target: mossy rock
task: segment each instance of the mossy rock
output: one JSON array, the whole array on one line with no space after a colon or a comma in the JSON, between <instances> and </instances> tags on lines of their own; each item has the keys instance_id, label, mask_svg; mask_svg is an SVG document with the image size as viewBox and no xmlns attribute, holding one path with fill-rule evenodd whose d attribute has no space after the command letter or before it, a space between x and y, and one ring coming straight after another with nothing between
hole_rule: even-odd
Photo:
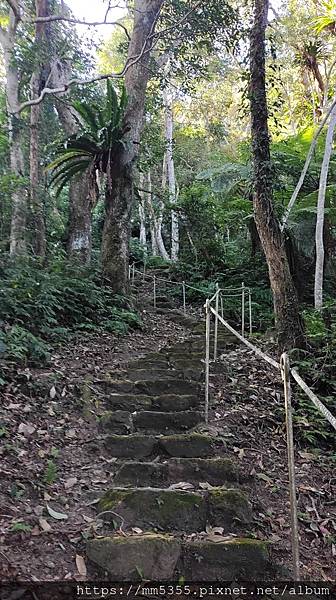
<instances>
[{"instance_id":1,"label":"mossy rock","mask_svg":"<svg viewBox=\"0 0 336 600\"><path fill-rule=\"evenodd\" d=\"M246 494L239 490L233 489L227 489L218 488L218 489L208 491L209 521L211 525L224 527L226 529L230 529L236 521L245 524L252 522L252 511L251 506L247 498Z\"/></svg>"},{"instance_id":2,"label":"mossy rock","mask_svg":"<svg viewBox=\"0 0 336 600\"><path fill-rule=\"evenodd\" d=\"M237 468L229 458L213 458L209 459L195 458L177 458L168 460L169 480L173 482L183 481L192 482L206 482L212 485L219 486L223 485L227 482L233 483L238 483L239 477Z\"/></svg>"},{"instance_id":3,"label":"mossy rock","mask_svg":"<svg viewBox=\"0 0 336 600\"><path fill-rule=\"evenodd\" d=\"M172 580L176 565L180 556L181 548L179 541L167 535L150 534L145 536L112 537L90 540L87 544L87 555L89 559L103 570L108 572L112 581L138 581L143 578L149 580Z\"/></svg>"},{"instance_id":4,"label":"mossy rock","mask_svg":"<svg viewBox=\"0 0 336 600\"><path fill-rule=\"evenodd\" d=\"M138 434L133 434L128 436L116 435L111 435L104 438L105 447L110 453L112 457L129 458L138 458L147 457L152 454L157 445L157 439L153 436Z\"/></svg>"},{"instance_id":5,"label":"mossy rock","mask_svg":"<svg viewBox=\"0 0 336 600\"><path fill-rule=\"evenodd\" d=\"M169 436L164 436L159 439L159 446L169 455L175 457L184 457L188 458L210 456L213 452L213 444L212 437L196 433L194 434L184 434Z\"/></svg>"},{"instance_id":6,"label":"mossy rock","mask_svg":"<svg viewBox=\"0 0 336 600\"><path fill-rule=\"evenodd\" d=\"M99 502L99 512L112 511L124 518L124 528L138 527L147 529L159 528L165 531L182 531L186 532L201 531L205 529L207 517L207 508L205 498L199 494L180 491L143 489L127 490L113 489L106 493ZM111 520L115 519L112 514Z\"/></svg>"},{"instance_id":7,"label":"mossy rock","mask_svg":"<svg viewBox=\"0 0 336 600\"><path fill-rule=\"evenodd\" d=\"M179 431L185 431L191 429L201 422L203 421L202 413L195 411L162 412L148 411L139 411L133 417L134 430L139 431L154 432L163 433L173 433Z\"/></svg>"},{"instance_id":8,"label":"mossy rock","mask_svg":"<svg viewBox=\"0 0 336 600\"><path fill-rule=\"evenodd\" d=\"M183 575L187 581L231 581L235 578L248 581L265 580L265 576L273 576L273 571L269 556L269 545L265 542L253 539L235 538L231 540L220 541L220 537L218 542L203 541L187 542L184 544L182 554L182 566L181 570Z\"/></svg>"},{"instance_id":9,"label":"mossy rock","mask_svg":"<svg viewBox=\"0 0 336 600\"><path fill-rule=\"evenodd\" d=\"M107 431L113 434L127 435L133 432L133 425L131 413L127 411L119 410L114 411L109 411L102 415L99 421L99 428L104 431Z\"/></svg>"}]
</instances>

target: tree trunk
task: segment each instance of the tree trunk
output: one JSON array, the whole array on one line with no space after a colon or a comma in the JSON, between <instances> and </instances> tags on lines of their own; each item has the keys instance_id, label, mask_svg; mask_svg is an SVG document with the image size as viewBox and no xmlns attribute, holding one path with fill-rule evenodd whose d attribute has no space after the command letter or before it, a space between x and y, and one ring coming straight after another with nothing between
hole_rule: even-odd
<instances>
[{"instance_id":1,"label":"tree trunk","mask_svg":"<svg viewBox=\"0 0 336 600\"><path fill-rule=\"evenodd\" d=\"M147 249L146 226L146 221L145 198L145 192L143 191L144 185L144 176L142 172L140 175L140 189L141 187L140 193L139 208L140 230L139 241L140 245L144 250L145 254L147 254Z\"/></svg>"},{"instance_id":2,"label":"tree trunk","mask_svg":"<svg viewBox=\"0 0 336 600\"><path fill-rule=\"evenodd\" d=\"M46 230L44 208L40 186L39 149L39 123L41 111L41 105L39 104L31 107L30 124L30 198L33 226L33 247L36 255L42 258L46 256ZM44 78L46 71L46 65L39 63L31 78L30 89L32 98L38 97L40 90L44 84ZM37 51L42 54L42 44L46 39L46 24L38 22L35 28L35 43L37 46ZM49 0L36 0L35 4L36 8L36 17L46 17L49 13Z\"/></svg>"},{"instance_id":3,"label":"tree trunk","mask_svg":"<svg viewBox=\"0 0 336 600\"><path fill-rule=\"evenodd\" d=\"M133 200L133 174L132 165L126 165L120 173L112 179L112 183L111 187L108 185L106 190L105 207L106 212L105 217L102 241L102 262L104 270L104 274L114 291L119 294L126 295L128 291L129 242L131 230L131 216Z\"/></svg>"},{"instance_id":4,"label":"tree trunk","mask_svg":"<svg viewBox=\"0 0 336 600\"><path fill-rule=\"evenodd\" d=\"M175 171L173 153L173 129L174 125L173 120L173 110L172 95L169 89L164 90L165 120L166 153L166 165L168 185L169 195L169 201L172 206L176 203L176 186ZM172 209L171 214L171 259L174 263L178 260L179 250L179 224L178 213Z\"/></svg>"},{"instance_id":5,"label":"tree trunk","mask_svg":"<svg viewBox=\"0 0 336 600\"><path fill-rule=\"evenodd\" d=\"M324 221L325 199L328 175L330 160L333 149L333 138L336 125L336 107L334 107L331 113L326 137L325 148L321 169L319 185L315 238L316 250L315 280L314 289L314 303L316 309L321 310L323 305L323 289L324 267Z\"/></svg>"},{"instance_id":6,"label":"tree trunk","mask_svg":"<svg viewBox=\"0 0 336 600\"><path fill-rule=\"evenodd\" d=\"M4 59L6 78L6 100L8 115L9 141L10 163L12 174L15 178L14 190L12 194L12 209L10 239L10 255L13 257L20 255L25 254L27 249L26 238L27 212L27 192L24 180L25 170L23 151L24 145L22 131L22 124L21 120L17 114L17 109L19 105L19 74L13 52L17 31L18 22L12 9L9 9L9 22L7 31L1 28L0 33L0 39L4 54Z\"/></svg>"},{"instance_id":7,"label":"tree trunk","mask_svg":"<svg viewBox=\"0 0 336 600\"><path fill-rule=\"evenodd\" d=\"M67 246L67 253L69 258L81 264L89 264L91 259L92 243L92 224L91 219L92 207L96 202L98 195L98 189L95 197L92 197L92 190L90 189L89 176L73 177L69 184L69 216ZM60 121L64 130L68 136L76 134L78 130L78 125L74 113L69 105L61 99L56 101L55 105ZM58 87L67 81L66 66L58 61L55 61L53 67L53 86Z\"/></svg>"},{"instance_id":8,"label":"tree trunk","mask_svg":"<svg viewBox=\"0 0 336 600\"><path fill-rule=\"evenodd\" d=\"M273 295L274 307L280 350L287 349L302 344L303 337L296 291L292 279L286 254L283 235L280 230L279 223L275 215L272 200L272 175L268 126L268 118L265 79L265 33L267 25L268 5L268 0L255 0L254 15L254 22L251 33L250 64L251 75L250 84L251 121L254 176L254 193L253 197L255 218L256 224L268 266L270 281Z\"/></svg>"},{"instance_id":9,"label":"tree trunk","mask_svg":"<svg viewBox=\"0 0 336 600\"><path fill-rule=\"evenodd\" d=\"M124 124L128 131L124 138L125 146L120 148L119 155L114 157L106 193L106 211L102 243L102 256L103 274L115 292L121 294L127 294L129 285L128 276L130 222L133 199L134 166L138 155L140 139L143 123L145 97L149 73L148 67L153 40L152 34L155 29L156 22L160 12L163 0L134 0L134 23L132 35L128 51L128 68L125 75L125 85L128 98L128 102L124 119ZM133 59L139 57L138 61Z\"/></svg>"}]
</instances>

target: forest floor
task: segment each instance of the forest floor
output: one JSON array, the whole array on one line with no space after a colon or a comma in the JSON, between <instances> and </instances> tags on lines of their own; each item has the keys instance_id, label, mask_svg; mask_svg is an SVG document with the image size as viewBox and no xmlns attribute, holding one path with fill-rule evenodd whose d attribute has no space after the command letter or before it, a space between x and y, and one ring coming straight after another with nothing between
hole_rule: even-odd
<instances>
[{"instance_id":1,"label":"forest floor","mask_svg":"<svg viewBox=\"0 0 336 600\"><path fill-rule=\"evenodd\" d=\"M150 312L143 313L144 329L119 338L110 334L81 336L56 351L45 369L25 369L14 374L11 383L3 389L0 410L1 433L0 548L0 581L54 581L71 580L84 581L94 575L84 560L86 539L99 533L100 524L95 518L96 497L108 487L113 477L115 459L111 458L100 443L97 418L106 408L94 385L95 381L149 352L180 341L188 332L166 318ZM213 404L208 429L222 427L228 455L233 455L243 472L250 477L255 516L254 534L274 543L274 559L291 570L287 468L281 381L274 376L274 372L243 348L238 347L223 356L221 373L211 377ZM297 451L297 480L299 496L302 578L328 581L336 579L336 540L335 467L331 452L300 447Z\"/></svg>"}]
</instances>

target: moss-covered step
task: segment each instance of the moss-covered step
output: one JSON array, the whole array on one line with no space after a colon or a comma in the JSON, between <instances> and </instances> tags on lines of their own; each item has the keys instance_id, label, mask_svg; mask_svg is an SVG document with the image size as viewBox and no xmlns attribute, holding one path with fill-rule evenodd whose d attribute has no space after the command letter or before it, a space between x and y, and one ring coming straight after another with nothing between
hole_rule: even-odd
<instances>
[{"instance_id":1,"label":"moss-covered step","mask_svg":"<svg viewBox=\"0 0 336 600\"><path fill-rule=\"evenodd\" d=\"M99 513L106 512L106 520L114 521L113 512L124 518L123 529L125 530L137 527L148 530L158 529L165 532L180 531L189 532L204 531L207 521L207 504L206 499L203 495L188 492L173 490L143 489L124 489L111 489L101 499L98 506ZM112 511L110 517L108 511Z\"/></svg>"},{"instance_id":2,"label":"moss-covered step","mask_svg":"<svg viewBox=\"0 0 336 600\"><path fill-rule=\"evenodd\" d=\"M135 434L131 435L109 435L104 438L104 443L105 447L110 453L112 457L121 458L143 458L152 455L157 448L157 439L153 436L141 434Z\"/></svg>"},{"instance_id":3,"label":"moss-covered step","mask_svg":"<svg viewBox=\"0 0 336 600\"><path fill-rule=\"evenodd\" d=\"M203 457L207 457L212 455L214 451L212 437L198 433L192 433L190 434L184 434L168 436L163 436L158 439L159 448L166 454L172 457L190 458Z\"/></svg>"},{"instance_id":4,"label":"moss-covered step","mask_svg":"<svg viewBox=\"0 0 336 600\"><path fill-rule=\"evenodd\" d=\"M217 542L207 540L182 542L172 536L152 533L143 535L114 536L89 540L87 544L87 558L97 566L108 573L112 581L123 581L136 582L144 579L150 581L179 581L182 575L186 581L219 581L246 580L250 581L263 580L266 576L273 579L274 569L270 560L269 543L247 538L235 538L222 541L219 536Z\"/></svg>"},{"instance_id":5,"label":"moss-covered step","mask_svg":"<svg viewBox=\"0 0 336 600\"><path fill-rule=\"evenodd\" d=\"M113 581L138 581L142 579L153 580L172 580L181 551L181 545L179 541L168 535L148 534L141 536L133 536L123 537L119 536L90 540L87 545L87 557L95 564L108 573Z\"/></svg>"},{"instance_id":6,"label":"moss-covered step","mask_svg":"<svg viewBox=\"0 0 336 600\"><path fill-rule=\"evenodd\" d=\"M133 422L134 430L139 432L142 431L169 434L177 432L184 432L193 428L204 420L202 413L194 410L192 411L162 412L154 411L142 411L136 412L133 416Z\"/></svg>"},{"instance_id":7,"label":"moss-covered step","mask_svg":"<svg viewBox=\"0 0 336 600\"><path fill-rule=\"evenodd\" d=\"M184 411L199 406L199 398L196 396L188 395L166 394L158 396L139 395L129 394L109 394L106 401L112 410L125 410L131 412L142 410L175 411Z\"/></svg>"},{"instance_id":8,"label":"moss-covered step","mask_svg":"<svg viewBox=\"0 0 336 600\"><path fill-rule=\"evenodd\" d=\"M237 538L221 541L219 536L218 542L206 541L191 541L184 544L182 552L181 573L187 581L225 581L240 580L253 581L260 580L273 575L273 569L270 560L269 543L249 538Z\"/></svg>"},{"instance_id":9,"label":"moss-covered step","mask_svg":"<svg viewBox=\"0 0 336 600\"><path fill-rule=\"evenodd\" d=\"M226 458L203 459L197 458L192 459L180 458L170 459L162 463L152 462L126 462L121 465L114 478L114 485L121 486L152 487L167 487L172 484L180 482L186 482L196 484L206 482L216 486L239 482L239 475L238 470L230 459Z\"/></svg>"},{"instance_id":10,"label":"moss-covered step","mask_svg":"<svg viewBox=\"0 0 336 600\"><path fill-rule=\"evenodd\" d=\"M214 526L219 526L227 529L231 527L234 522L238 521L242 524L250 524L253 518L251 505L246 495L243 491L235 489L228 489L218 488L211 490L207 493L208 511L207 515L209 523Z\"/></svg>"},{"instance_id":11,"label":"moss-covered step","mask_svg":"<svg viewBox=\"0 0 336 600\"><path fill-rule=\"evenodd\" d=\"M189 492L177 490L150 488L123 488L110 489L99 501L99 513L106 512L106 521L113 521L113 514L116 513L124 519L123 528L128 529L135 527L140 527L147 530L157 529L169 532L175 531L194 532L204 531L207 523L213 526L223 527L225 531L232 531L237 524L249 524L252 519L251 507L244 493L239 490L219 488L214 491Z\"/></svg>"},{"instance_id":12,"label":"moss-covered step","mask_svg":"<svg viewBox=\"0 0 336 600\"><path fill-rule=\"evenodd\" d=\"M119 393L128 393L157 396L163 394L199 395L200 391L200 385L195 382L185 380L163 379L151 381L139 381L135 382L129 381L106 381L106 392Z\"/></svg>"}]
</instances>

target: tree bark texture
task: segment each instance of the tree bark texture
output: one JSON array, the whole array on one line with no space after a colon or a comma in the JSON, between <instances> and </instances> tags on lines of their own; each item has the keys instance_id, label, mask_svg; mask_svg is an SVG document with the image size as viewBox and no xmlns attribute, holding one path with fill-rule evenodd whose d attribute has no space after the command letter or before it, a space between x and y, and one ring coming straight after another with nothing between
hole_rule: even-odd
<instances>
[{"instance_id":1,"label":"tree bark texture","mask_svg":"<svg viewBox=\"0 0 336 600\"><path fill-rule=\"evenodd\" d=\"M27 191L24 179L25 173L25 166L23 152L23 146L22 123L17 112L20 98L19 89L20 82L18 69L15 62L13 53L17 32L18 22L12 9L9 9L9 23L6 31L1 27L0 34L0 39L4 54L4 60L6 76L6 100L8 116L10 158L10 165L12 174L15 179L12 195L12 208L10 238L10 255L13 257L20 255L25 254L27 249L26 235L27 221Z\"/></svg>"},{"instance_id":2,"label":"tree bark texture","mask_svg":"<svg viewBox=\"0 0 336 600\"><path fill-rule=\"evenodd\" d=\"M42 192L40 184L40 171L39 164L40 160L39 143L39 125L41 110L41 104L31 106L30 123L30 199L33 227L33 247L36 255L42 258L46 256L46 237L45 210L42 198ZM39 59L31 78L30 89L32 98L38 97L41 89L44 86L46 70L50 71L50 56L47 65L43 61ZM35 37L36 53L43 56L46 52L46 48L42 48L44 42L46 47L47 38L46 31L48 27L45 23L38 22L35 27ZM46 17L49 13L49 0L36 0L35 4L36 8L36 17Z\"/></svg>"},{"instance_id":3,"label":"tree bark texture","mask_svg":"<svg viewBox=\"0 0 336 600\"><path fill-rule=\"evenodd\" d=\"M176 203L176 183L173 150L173 130L174 126L173 115L173 110L172 95L170 90L166 88L164 92L165 120L166 155L166 170L168 183L169 199L170 204L173 205ZM171 259L174 263L178 260L179 252L179 221L178 214L175 210L171 210Z\"/></svg>"},{"instance_id":4,"label":"tree bark texture","mask_svg":"<svg viewBox=\"0 0 336 600\"><path fill-rule=\"evenodd\" d=\"M324 260L325 256L324 241L325 199L329 167L331 156L333 149L333 140L336 123L336 105L331 113L326 138L325 147L320 176L317 207L317 212L315 236L316 256L314 291L314 302L316 310L321 310L323 305L323 290L324 268Z\"/></svg>"},{"instance_id":5,"label":"tree bark texture","mask_svg":"<svg viewBox=\"0 0 336 600\"><path fill-rule=\"evenodd\" d=\"M145 197L145 192L143 191L144 187L144 176L142 172L140 175L140 188L139 211L140 229L139 242L144 250L145 254L147 254L147 248L146 227L146 220Z\"/></svg>"},{"instance_id":6,"label":"tree bark texture","mask_svg":"<svg viewBox=\"0 0 336 600\"><path fill-rule=\"evenodd\" d=\"M129 285L128 276L130 222L133 199L134 168L139 151L140 138L143 125L144 106L147 84L149 77L149 67L150 54L156 22L160 12L163 0L134 0L134 23L132 35L128 51L128 60L130 65L125 75L125 85L128 98L128 102L124 119L124 125L128 128L128 132L125 136L125 147L120 149L119 155L113 158L110 181L106 191L106 210L102 243L102 262L104 276L116 293L127 294ZM138 60L134 61L137 56Z\"/></svg>"},{"instance_id":7,"label":"tree bark texture","mask_svg":"<svg viewBox=\"0 0 336 600\"><path fill-rule=\"evenodd\" d=\"M274 209L272 201L272 174L268 125L268 117L265 78L265 34L267 25L268 7L268 0L255 0L254 9L254 22L251 32L250 61L250 88L251 124L254 178L254 193L253 197L255 221L267 262L274 303L274 307L280 351L303 344L303 337L297 295L290 271L285 249L284 240Z\"/></svg>"}]
</instances>

